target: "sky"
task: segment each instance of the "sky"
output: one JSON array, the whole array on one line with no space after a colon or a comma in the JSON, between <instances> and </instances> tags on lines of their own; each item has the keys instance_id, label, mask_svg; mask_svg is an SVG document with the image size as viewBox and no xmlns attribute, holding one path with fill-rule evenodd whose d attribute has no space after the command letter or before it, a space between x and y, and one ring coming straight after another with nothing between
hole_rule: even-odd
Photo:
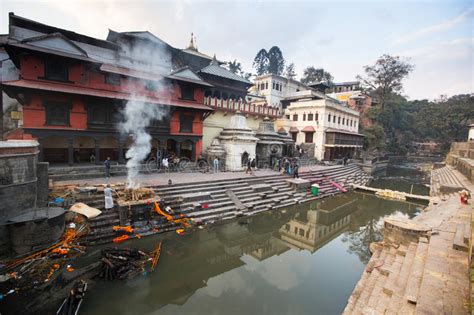
<instances>
[{"instance_id":1,"label":"sky","mask_svg":"<svg viewBox=\"0 0 474 315\"><path fill-rule=\"evenodd\" d=\"M415 66L414 70L404 82L403 94L410 99L435 99L442 95L452 95L474 92L474 2L450 0L440 1L357 1L353 0L339 1L205 1L179 0L173 1L119 0L0 0L0 34L8 33L8 12L54 26L102 39L106 38L109 29L117 31L131 31L148 30L174 47L184 48L188 45L191 32L195 34L199 51L226 61L235 59L241 63L245 71L253 73L252 62L260 48L270 49L273 45L280 46L287 64L294 62L299 79L307 66L321 67L333 74L335 82L355 80L356 76L364 74L364 66L373 64L383 54L398 55Z\"/></svg>"}]
</instances>

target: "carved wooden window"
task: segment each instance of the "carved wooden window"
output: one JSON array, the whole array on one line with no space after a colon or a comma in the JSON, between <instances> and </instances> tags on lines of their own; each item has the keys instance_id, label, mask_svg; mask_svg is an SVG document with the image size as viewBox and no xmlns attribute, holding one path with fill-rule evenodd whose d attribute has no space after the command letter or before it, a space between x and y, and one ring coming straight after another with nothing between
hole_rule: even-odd
<instances>
[{"instance_id":1,"label":"carved wooden window","mask_svg":"<svg viewBox=\"0 0 474 315\"><path fill-rule=\"evenodd\" d=\"M193 122L193 116L189 115L182 114L180 117L180 132L185 132L190 133L192 132Z\"/></svg>"},{"instance_id":2,"label":"carved wooden window","mask_svg":"<svg viewBox=\"0 0 474 315\"><path fill-rule=\"evenodd\" d=\"M194 100L194 90L195 90L193 85L188 83L182 83L180 84L181 94L181 99L186 100Z\"/></svg>"},{"instance_id":3,"label":"carved wooden window","mask_svg":"<svg viewBox=\"0 0 474 315\"><path fill-rule=\"evenodd\" d=\"M120 75L114 74L106 74L105 77L105 83L110 85L119 86L120 86L121 82L120 79Z\"/></svg>"},{"instance_id":4,"label":"carved wooden window","mask_svg":"<svg viewBox=\"0 0 474 315\"><path fill-rule=\"evenodd\" d=\"M65 62L61 60L57 59L46 59L44 62L44 79L58 81L68 81L68 64Z\"/></svg>"},{"instance_id":5,"label":"carved wooden window","mask_svg":"<svg viewBox=\"0 0 474 315\"><path fill-rule=\"evenodd\" d=\"M70 126L70 114L71 104L67 102L59 101L45 101L44 104L46 115L46 125L61 126Z\"/></svg>"}]
</instances>

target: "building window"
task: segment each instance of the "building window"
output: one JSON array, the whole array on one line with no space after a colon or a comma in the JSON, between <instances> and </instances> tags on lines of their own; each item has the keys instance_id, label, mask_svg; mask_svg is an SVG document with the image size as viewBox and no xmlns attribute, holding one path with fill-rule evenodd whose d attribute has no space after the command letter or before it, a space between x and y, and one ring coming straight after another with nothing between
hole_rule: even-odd
<instances>
[{"instance_id":1,"label":"building window","mask_svg":"<svg viewBox=\"0 0 474 315\"><path fill-rule=\"evenodd\" d=\"M70 110L71 106L69 102L51 101L45 101L44 105L46 113L46 125L59 126L70 126Z\"/></svg>"},{"instance_id":2,"label":"building window","mask_svg":"<svg viewBox=\"0 0 474 315\"><path fill-rule=\"evenodd\" d=\"M331 122L331 114L329 114L328 117L328 122Z\"/></svg>"},{"instance_id":3,"label":"building window","mask_svg":"<svg viewBox=\"0 0 474 315\"><path fill-rule=\"evenodd\" d=\"M190 84L182 83L181 85L180 83L181 95L181 99L186 100L194 100L194 87Z\"/></svg>"},{"instance_id":4,"label":"building window","mask_svg":"<svg viewBox=\"0 0 474 315\"><path fill-rule=\"evenodd\" d=\"M319 117L318 118L318 113L316 113L315 116L315 121L318 121Z\"/></svg>"},{"instance_id":5,"label":"building window","mask_svg":"<svg viewBox=\"0 0 474 315\"><path fill-rule=\"evenodd\" d=\"M342 123L344 126L345 122L345 118L342 118Z\"/></svg>"},{"instance_id":6,"label":"building window","mask_svg":"<svg viewBox=\"0 0 474 315\"><path fill-rule=\"evenodd\" d=\"M338 120L338 124L342 123L341 122L341 117L339 115Z\"/></svg>"},{"instance_id":7,"label":"building window","mask_svg":"<svg viewBox=\"0 0 474 315\"><path fill-rule=\"evenodd\" d=\"M313 138L314 132L306 132L305 135L305 143L313 143Z\"/></svg>"},{"instance_id":8,"label":"building window","mask_svg":"<svg viewBox=\"0 0 474 315\"><path fill-rule=\"evenodd\" d=\"M293 121L298 121L298 116L299 115L295 114L293 116Z\"/></svg>"},{"instance_id":9,"label":"building window","mask_svg":"<svg viewBox=\"0 0 474 315\"><path fill-rule=\"evenodd\" d=\"M333 119L333 123L336 123L336 116L334 114Z\"/></svg>"},{"instance_id":10,"label":"building window","mask_svg":"<svg viewBox=\"0 0 474 315\"><path fill-rule=\"evenodd\" d=\"M275 82L273 82L272 87L273 91L274 90L276 89Z\"/></svg>"},{"instance_id":11,"label":"building window","mask_svg":"<svg viewBox=\"0 0 474 315\"><path fill-rule=\"evenodd\" d=\"M105 83L110 85L119 86L120 86L121 82L120 80L120 76L116 74L106 74L105 77Z\"/></svg>"},{"instance_id":12,"label":"building window","mask_svg":"<svg viewBox=\"0 0 474 315\"><path fill-rule=\"evenodd\" d=\"M313 121L313 114L311 113L309 114L308 115L308 121Z\"/></svg>"},{"instance_id":13,"label":"building window","mask_svg":"<svg viewBox=\"0 0 474 315\"><path fill-rule=\"evenodd\" d=\"M68 64L63 61L52 59L53 60L47 59L49 60L45 60L44 65L45 67L44 78L48 80L61 81L69 81L68 74Z\"/></svg>"},{"instance_id":14,"label":"building window","mask_svg":"<svg viewBox=\"0 0 474 315\"><path fill-rule=\"evenodd\" d=\"M299 234L300 236L304 236L305 235L304 231L305 232L304 230L300 228L299 230Z\"/></svg>"},{"instance_id":15,"label":"building window","mask_svg":"<svg viewBox=\"0 0 474 315\"><path fill-rule=\"evenodd\" d=\"M282 84L279 85L279 90L282 91Z\"/></svg>"},{"instance_id":16,"label":"building window","mask_svg":"<svg viewBox=\"0 0 474 315\"><path fill-rule=\"evenodd\" d=\"M268 82L266 82L265 85L265 89L268 89Z\"/></svg>"},{"instance_id":17,"label":"building window","mask_svg":"<svg viewBox=\"0 0 474 315\"><path fill-rule=\"evenodd\" d=\"M306 121L306 114L303 114L303 121Z\"/></svg>"},{"instance_id":18,"label":"building window","mask_svg":"<svg viewBox=\"0 0 474 315\"><path fill-rule=\"evenodd\" d=\"M193 116L189 115L182 114L180 117L180 132L192 133L193 121Z\"/></svg>"},{"instance_id":19,"label":"building window","mask_svg":"<svg viewBox=\"0 0 474 315\"><path fill-rule=\"evenodd\" d=\"M290 120L288 119L290 119L290 115L286 115L286 119Z\"/></svg>"}]
</instances>

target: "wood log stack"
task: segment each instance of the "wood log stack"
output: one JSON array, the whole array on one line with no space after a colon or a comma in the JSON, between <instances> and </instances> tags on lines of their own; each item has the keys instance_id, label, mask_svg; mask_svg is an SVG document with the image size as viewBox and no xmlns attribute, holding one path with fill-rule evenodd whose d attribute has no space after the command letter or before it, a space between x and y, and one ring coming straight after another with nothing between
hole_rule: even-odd
<instances>
[{"instance_id":1,"label":"wood log stack","mask_svg":"<svg viewBox=\"0 0 474 315\"><path fill-rule=\"evenodd\" d=\"M140 201L145 199L149 199L155 197L155 194L153 190L149 188L144 188L132 189L128 188L123 190L118 191L119 198L123 201Z\"/></svg>"},{"instance_id":2,"label":"wood log stack","mask_svg":"<svg viewBox=\"0 0 474 315\"><path fill-rule=\"evenodd\" d=\"M102 265L101 270L98 276L101 278L108 280L121 279L130 279L142 273L145 269L145 264L150 257L145 253L136 249L132 249L106 248L101 251L102 255L101 262L102 260Z\"/></svg>"}]
</instances>

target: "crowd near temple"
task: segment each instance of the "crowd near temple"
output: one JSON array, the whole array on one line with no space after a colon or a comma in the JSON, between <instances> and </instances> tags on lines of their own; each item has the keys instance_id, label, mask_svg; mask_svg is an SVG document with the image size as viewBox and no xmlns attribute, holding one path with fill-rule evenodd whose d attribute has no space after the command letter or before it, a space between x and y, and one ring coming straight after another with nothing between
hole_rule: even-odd
<instances>
[{"instance_id":1,"label":"crowd near temple","mask_svg":"<svg viewBox=\"0 0 474 315\"><path fill-rule=\"evenodd\" d=\"M38 22L9 13L9 33L0 37L1 80L4 108L8 107L3 127L5 134L4 139L36 139L39 143L39 160L55 164L103 163L109 156L112 162L124 163L133 139L120 128L127 102L138 102L157 107L162 113L146 127L151 137L151 153L161 157L170 154L195 161L216 151L225 150L231 160L253 158L270 160L300 152L322 161L360 155L364 137L359 132L359 113L371 105L371 99L361 91L358 82L304 84L291 78L271 74L256 77L254 83L228 70L217 56L199 51L193 35L185 48L175 48L148 31L117 32L110 29L106 39L98 39ZM226 147L225 128L246 129L255 137L255 141L242 140L246 145ZM270 157L259 155L255 146L260 142L259 129L273 129L269 135L275 143L267 143ZM231 125L233 115L244 117L239 120L240 126ZM264 127L270 121L271 127Z\"/></svg>"}]
</instances>

